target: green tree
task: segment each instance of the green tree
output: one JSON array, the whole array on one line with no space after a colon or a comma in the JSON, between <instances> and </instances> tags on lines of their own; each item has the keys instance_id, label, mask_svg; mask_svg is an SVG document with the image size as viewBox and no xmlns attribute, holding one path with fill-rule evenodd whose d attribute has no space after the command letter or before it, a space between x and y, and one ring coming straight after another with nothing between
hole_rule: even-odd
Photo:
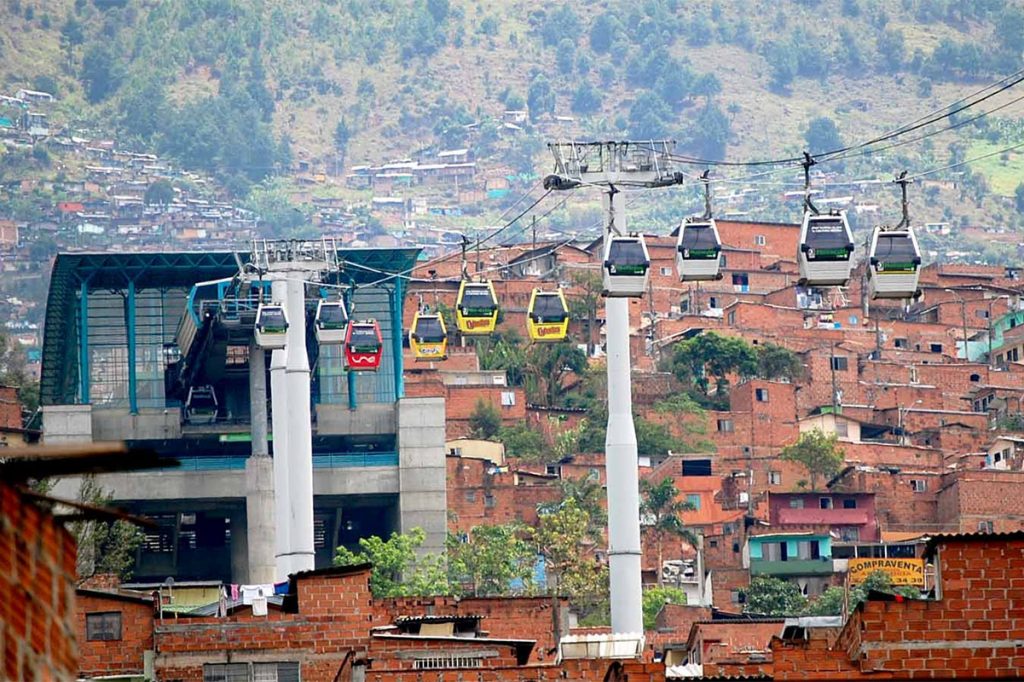
<instances>
[{"instance_id":1,"label":"green tree","mask_svg":"<svg viewBox=\"0 0 1024 682\"><path fill-rule=\"evenodd\" d=\"M521 524L515 523L504 525L485 525L475 526L466 537L448 533L447 552L449 584L460 593L485 597L510 595L514 593L531 592L536 552L530 541L532 529Z\"/></svg>"},{"instance_id":2,"label":"green tree","mask_svg":"<svg viewBox=\"0 0 1024 682\"><path fill-rule=\"evenodd\" d=\"M770 342L757 346L757 353L758 376L764 379L773 380L780 379L790 381L800 378L803 374L804 369L803 364L797 354L782 346Z\"/></svg>"},{"instance_id":3,"label":"green tree","mask_svg":"<svg viewBox=\"0 0 1024 682\"><path fill-rule=\"evenodd\" d=\"M92 103L102 102L119 88L124 76L124 67L114 49L107 42L96 42L86 52L83 59L81 78L86 86L86 93L88 100Z\"/></svg>"},{"instance_id":4,"label":"green tree","mask_svg":"<svg viewBox=\"0 0 1024 682\"><path fill-rule=\"evenodd\" d=\"M571 270L569 278L573 285L572 292L568 297L567 301L572 319L586 322L587 335L586 340L588 358L594 355L596 345L595 336L597 329L596 317L598 308L601 303L602 282L600 273L588 270Z\"/></svg>"},{"instance_id":5,"label":"green tree","mask_svg":"<svg viewBox=\"0 0 1024 682\"><path fill-rule=\"evenodd\" d=\"M596 17L591 26L589 34L589 43L592 50L596 53L601 54L609 51L614 40L618 25L618 22L612 14L605 12Z\"/></svg>"},{"instance_id":6,"label":"green tree","mask_svg":"<svg viewBox=\"0 0 1024 682\"><path fill-rule=\"evenodd\" d=\"M480 398L476 403L473 411L468 418L472 437L487 440L492 440L498 435L501 428L501 414L493 404Z\"/></svg>"},{"instance_id":7,"label":"green tree","mask_svg":"<svg viewBox=\"0 0 1024 682\"><path fill-rule=\"evenodd\" d=\"M661 96L655 92L648 90L638 93L629 111L629 128L631 136L637 139L660 139L665 137L666 130L674 118L674 114L669 106Z\"/></svg>"},{"instance_id":8,"label":"green tree","mask_svg":"<svg viewBox=\"0 0 1024 682\"><path fill-rule=\"evenodd\" d=\"M804 133L804 137L808 150L812 155L843 148L843 142L835 123L830 117L822 116L810 121Z\"/></svg>"},{"instance_id":9,"label":"green tree","mask_svg":"<svg viewBox=\"0 0 1024 682\"><path fill-rule=\"evenodd\" d=\"M1015 207L1018 213L1024 214L1024 181L1023 183L1018 184L1015 190L1014 196L1015 202Z\"/></svg>"},{"instance_id":10,"label":"green tree","mask_svg":"<svg viewBox=\"0 0 1024 682\"><path fill-rule=\"evenodd\" d=\"M900 595L913 598L919 596L919 592L916 588L896 587L892 584L891 576L885 571L877 570L869 574L861 584L852 587L849 592L849 601L848 608L851 612L859 603L866 600L869 592L874 591ZM820 616L841 615L843 610L843 604L847 597L845 588L837 586L832 586L815 599L809 602L805 615Z\"/></svg>"},{"instance_id":11,"label":"green tree","mask_svg":"<svg viewBox=\"0 0 1024 682\"><path fill-rule=\"evenodd\" d=\"M771 86L778 91L786 91L797 74L799 66L797 52L795 48L787 42L773 42L768 46L765 56L771 70Z\"/></svg>"},{"instance_id":12,"label":"green tree","mask_svg":"<svg viewBox=\"0 0 1024 682\"><path fill-rule=\"evenodd\" d=\"M573 38L582 32L582 23L570 4L563 4L544 15L540 29L540 33L543 43L547 47L553 47L559 44L560 40L568 36Z\"/></svg>"},{"instance_id":13,"label":"green tree","mask_svg":"<svg viewBox=\"0 0 1024 682\"><path fill-rule=\"evenodd\" d=\"M72 522L67 528L76 540L77 551L76 566L79 583L98 574L115 574L124 582L131 578L137 549L143 541L143 534L135 525L123 520L110 522L90 520ZM112 497L98 484L93 476L87 476L82 479L78 494L78 501L98 506L110 506Z\"/></svg>"},{"instance_id":14,"label":"green tree","mask_svg":"<svg viewBox=\"0 0 1024 682\"><path fill-rule=\"evenodd\" d=\"M524 420L512 426L504 426L499 429L496 439L504 445L506 455L523 459L529 461L539 461L547 447L543 435L537 430L530 427Z\"/></svg>"},{"instance_id":15,"label":"green tree","mask_svg":"<svg viewBox=\"0 0 1024 682\"><path fill-rule=\"evenodd\" d=\"M679 451L687 449L687 446L674 436L665 425L650 421L637 415L634 419L634 427L636 435L638 455L645 456L664 456L670 451Z\"/></svg>"},{"instance_id":16,"label":"green tree","mask_svg":"<svg viewBox=\"0 0 1024 682\"><path fill-rule=\"evenodd\" d=\"M768 576L756 576L744 591L745 597L744 612L752 614L774 617L801 615L804 611L806 606L806 600L795 583L788 582L779 578Z\"/></svg>"},{"instance_id":17,"label":"green tree","mask_svg":"<svg viewBox=\"0 0 1024 682\"><path fill-rule=\"evenodd\" d=\"M742 377L753 376L757 370L757 356L754 348L743 339L723 336L710 331L677 344L669 361L669 368L683 384L693 384L697 390L697 397L705 406L712 405L723 407L728 404L728 376L733 374ZM711 399L712 389L715 397Z\"/></svg>"},{"instance_id":18,"label":"green tree","mask_svg":"<svg viewBox=\"0 0 1024 682\"><path fill-rule=\"evenodd\" d=\"M589 541L596 544L601 542L607 525L606 496L605 488L600 482L599 476L595 473L585 476L564 478L559 483L561 495L557 502L548 502L538 505L538 514L543 515L555 513L571 500L574 505L586 513L588 523L585 534Z\"/></svg>"},{"instance_id":19,"label":"green tree","mask_svg":"<svg viewBox=\"0 0 1024 682\"><path fill-rule=\"evenodd\" d=\"M584 79L579 85L574 92L571 105L572 110L577 113L584 114L589 114L599 110L601 103L601 93L593 84Z\"/></svg>"},{"instance_id":20,"label":"green tree","mask_svg":"<svg viewBox=\"0 0 1024 682\"><path fill-rule=\"evenodd\" d=\"M684 526L681 514L696 509L691 503L678 499L679 492L671 477L666 477L656 484L646 479L640 481L640 496L641 532L655 543L657 555L658 585L662 585L663 548L665 540L671 537L682 538L695 547L697 540L696 536Z\"/></svg>"},{"instance_id":21,"label":"green tree","mask_svg":"<svg viewBox=\"0 0 1024 682\"><path fill-rule=\"evenodd\" d=\"M698 115L691 132L691 139L688 147L701 157L713 160L720 160L724 158L727 144L732 134L728 116L716 105L709 101Z\"/></svg>"},{"instance_id":22,"label":"green tree","mask_svg":"<svg viewBox=\"0 0 1024 682\"><path fill-rule=\"evenodd\" d=\"M293 201L290 188L282 179L268 179L252 189L243 206L257 214L262 232L280 236L293 236L307 225L307 213L311 212L311 206L297 204Z\"/></svg>"},{"instance_id":23,"label":"green tree","mask_svg":"<svg viewBox=\"0 0 1024 682\"><path fill-rule=\"evenodd\" d=\"M837 444L837 437L835 433L827 434L819 429L812 429L801 434L797 442L784 447L779 456L782 460L801 463L807 470L810 478L811 491L816 490L818 477L830 478L838 472L843 465L845 453Z\"/></svg>"},{"instance_id":24,"label":"green tree","mask_svg":"<svg viewBox=\"0 0 1024 682\"><path fill-rule=\"evenodd\" d=\"M531 400L536 403L551 407L562 406L564 397L567 391L565 381L569 374L582 374L587 367L587 358L585 353L568 341L556 343L533 344L526 352L525 361L525 369L532 379L531 383L534 390L527 392L532 393Z\"/></svg>"},{"instance_id":25,"label":"green tree","mask_svg":"<svg viewBox=\"0 0 1024 682\"><path fill-rule=\"evenodd\" d=\"M649 631L655 629L657 616L665 604L679 604L683 605L687 604L685 591L680 588L668 586L660 586L644 590L642 598L642 605L644 629Z\"/></svg>"},{"instance_id":26,"label":"green tree","mask_svg":"<svg viewBox=\"0 0 1024 682\"><path fill-rule=\"evenodd\" d=\"M542 114L555 112L556 99L555 92L551 85L550 81L542 74L537 74L531 81L528 89L527 98L527 104L531 121L536 121Z\"/></svg>"},{"instance_id":27,"label":"green tree","mask_svg":"<svg viewBox=\"0 0 1024 682\"><path fill-rule=\"evenodd\" d=\"M575 499L569 497L556 510L540 516L534 539L537 552L544 557L550 595L567 595L575 606L585 612L594 610L607 601L608 587L608 576L606 567L586 557L587 549L594 544L588 533L591 523L590 515L576 503Z\"/></svg>"},{"instance_id":28,"label":"green tree","mask_svg":"<svg viewBox=\"0 0 1024 682\"><path fill-rule=\"evenodd\" d=\"M175 195L173 185L166 179L160 178L151 183L147 188L144 198L145 205L154 205L167 206L173 201Z\"/></svg>"},{"instance_id":29,"label":"green tree","mask_svg":"<svg viewBox=\"0 0 1024 682\"><path fill-rule=\"evenodd\" d=\"M371 592L376 597L420 596L443 595L450 593L443 557L433 554L418 555L417 550L425 541L426 533L418 527L405 534L393 532L388 540L373 536L358 540L362 551L354 552L343 546L337 547L333 562L337 567L367 563L372 564L370 583Z\"/></svg>"},{"instance_id":30,"label":"green tree","mask_svg":"<svg viewBox=\"0 0 1024 682\"><path fill-rule=\"evenodd\" d=\"M891 29L886 28L877 36L877 46L880 63L880 69L885 73L894 73L899 72L905 59L905 41L903 31L897 28Z\"/></svg>"}]
</instances>

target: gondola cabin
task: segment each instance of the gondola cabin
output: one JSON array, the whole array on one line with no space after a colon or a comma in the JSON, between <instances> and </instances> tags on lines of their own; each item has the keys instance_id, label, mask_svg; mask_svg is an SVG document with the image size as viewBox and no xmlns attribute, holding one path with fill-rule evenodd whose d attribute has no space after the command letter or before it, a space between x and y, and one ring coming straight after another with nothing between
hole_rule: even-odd
<instances>
[{"instance_id":1,"label":"gondola cabin","mask_svg":"<svg viewBox=\"0 0 1024 682\"><path fill-rule=\"evenodd\" d=\"M719 268L721 247L721 240L714 220L701 220L697 221L684 221L680 227L677 243L677 269L681 282L721 279Z\"/></svg>"},{"instance_id":2,"label":"gondola cabin","mask_svg":"<svg viewBox=\"0 0 1024 682\"><path fill-rule=\"evenodd\" d=\"M344 346L346 364L349 371L375 371L379 369L383 353L383 341L379 325L375 320L349 322Z\"/></svg>"},{"instance_id":3,"label":"gondola cabin","mask_svg":"<svg viewBox=\"0 0 1024 682\"><path fill-rule=\"evenodd\" d=\"M548 291L533 289L529 304L527 318L528 333L532 342L556 342L563 341L567 335L569 320L569 311L562 290Z\"/></svg>"},{"instance_id":4,"label":"gondola cabin","mask_svg":"<svg viewBox=\"0 0 1024 682\"><path fill-rule=\"evenodd\" d=\"M845 215L815 215L806 211L802 225L798 258L800 283L806 286L845 286L849 280L853 266L853 257L854 245L851 232Z\"/></svg>"},{"instance_id":5,"label":"gondola cabin","mask_svg":"<svg viewBox=\"0 0 1024 682\"><path fill-rule=\"evenodd\" d=\"M868 275L869 283L869 291L872 298L907 299L918 295L918 284L919 272L922 261L919 247L913 229L885 230L876 227L873 233L870 247Z\"/></svg>"},{"instance_id":6,"label":"gondola cabin","mask_svg":"<svg viewBox=\"0 0 1024 682\"><path fill-rule=\"evenodd\" d=\"M460 285L456 306L456 322L460 332L465 335L485 335L493 333L497 324L498 310L498 303L492 281L476 282L462 281Z\"/></svg>"},{"instance_id":7,"label":"gondola cabin","mask_svg":"<svg viewBox=\"0 0 1024 682\"><path fill-rule=\"evenodd\" d=\"M409 334L409 345L417 361L443 360L447 358L447 333L445 324L441 315L416 312Z\"/></svg>"},{"instance_id":8,"label":"gondola cabin","mask_svg":"<svg viewBox=\"0 0 1024 682\"><path fill-rule=\"evenodd\" d=\"M191 386L186 401L184 413L186 423L190 425L209 425L215 423L219 408L219 404L213 387L209 385Z\"/></svg>"},{"instance_id":9,"label":"gondola cabin","mask_svg":"<svg viewBox=\"0 0 1024 682\"><path fill-rule=\"evenodd\" d=\"M339 345L345 342L347 334L348 316L342 301L319 300L314 325L315 334L319 345Z\"/></svg>"},{"instance_id":10,"label":"gondola cabin","mask_svg":"<svg viewBox=\"0 0 1024 682\"><path fill-rule=\"evenodd\" d=\"M642 297L648 287L650 264L650 260L645 241L641 235L631 235L629 236L612 236L607 240L603 265L603 295L610 297Z\"/></svg>"},{"instance_id":11,"label":"gondola cabin","mask_svg":"<svg viewBox=\"0 0 1024 682\"><path fill-rule=\"evenodd\" d=\"M260 348L273 350L285 348L288 326L287 316L283 306L274 304L260 304L257 311L255 327L255 341Z\"/></svg>"}]
</instances>

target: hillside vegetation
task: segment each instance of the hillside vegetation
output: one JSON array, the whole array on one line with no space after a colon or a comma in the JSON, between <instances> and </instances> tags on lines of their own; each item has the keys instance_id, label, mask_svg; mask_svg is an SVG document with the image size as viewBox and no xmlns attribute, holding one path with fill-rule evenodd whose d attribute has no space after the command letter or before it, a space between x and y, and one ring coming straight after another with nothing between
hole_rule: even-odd
<instances>
[{"instance_id":1,"label":"hillside vegetation","mask_svg":"<svg viewBox=\"0 0 1024 682\"><path fill-rule=\"evenodd\" d=\"M709 159L778 157L869 138L914 120L1019 67L1024 46L1024 7L1005 0L783 0L771 3L725 0L704 3L662 0L538 4L521 0L340 0L316 2L277 0L9 0L1 9L0 80L6 90L27 86L53 91L61 98L54 117L76 128L116 134L120 144L167 155L185 166L213 173L238 197L269 175L287 172L299 158L329 172L352 164L408 157L424 149L471 145L479 156L527 173L546 163L543 141L555 137L675 138L682 152ZM993 149L1020 141L1022 105L1016 103L972 125L880 155L846 162L846 173L887 174L897 169L936 167L965 157L968 150ZM978 194L1014 195L1016 156L979 165ZM529 107L530 121L522 135L506 138L499 127L502 111ZM948 196L941 201L947 209L958 202ZM1003 218L1012 224L1017 213L1010 209Z\"/></svg>"}]
</instances>

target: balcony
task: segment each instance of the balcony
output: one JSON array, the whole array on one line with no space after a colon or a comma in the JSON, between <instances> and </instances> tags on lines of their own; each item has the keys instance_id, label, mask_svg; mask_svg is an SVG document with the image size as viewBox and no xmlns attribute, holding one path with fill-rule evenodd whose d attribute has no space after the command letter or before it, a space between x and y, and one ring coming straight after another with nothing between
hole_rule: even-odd
<instances>
[{"instance_id":1,"label":"balcony","mask_svg":"<svg viewBox=\"0 0 1024 682\"><path fill-rule=\"evenodd\" d=\"M766 575L778 577L816 575L831 575L834 571L833 561L830 557L825 559L813 559L778 561L770 561L751 559L750 570L751 575Z\"/></svg>"},{"instance_id":2,"label":"balcony","mask_svg":"<svg viewBox=\"0 0 1024 682\"><path fill-rule=\"evenodd\" d=\"M778 517L777 524L782 525L798 525L855 526L866 525L869 520L869 512L868 508L847 509L843 508L833 509L807 508L795 508L783 507L778 509Z\"/></svg>"}]
</instances>

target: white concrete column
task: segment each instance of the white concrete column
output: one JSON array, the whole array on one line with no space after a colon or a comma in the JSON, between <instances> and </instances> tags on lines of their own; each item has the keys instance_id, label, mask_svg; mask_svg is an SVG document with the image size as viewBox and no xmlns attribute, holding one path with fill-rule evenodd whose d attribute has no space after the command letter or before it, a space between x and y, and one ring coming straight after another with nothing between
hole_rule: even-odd
<instances>
[{"instance_id":1,"label":"white concrete column","mask_svg":"<svg viewBox=\"0 0 1024 682\"><path fill-rule=\"evenodd\" d=\"M272 408L274 519L275 530L274 539L275 571L275 581L285 580L290 572L290 501L288 447L288 405L285 373L286 361L286 350L273 350L271 355L270 376ZM286 282L282 280L272 282L272 298L275 303L284 303Z\"/></svg>"},{"instance_id":2,"label":"white concrete column","mask_svg":"<svg viewBox=\"0 0 1024 682\"><path fill-rule=\"evenodd\" d=\"M397 430L399 453L399 518L402 533L414 527L421 527L427 535L421 552L444 552L447 523L445 444L445 406L443 398L403 398L397 402Z\"/></svg>"},{"instance_id":3,"label":"white concrete column","mask_svg":"<svg viewBox=\"0 0 1024 682\"><path fill-rule=\"evenodd\" d=\"M305 298L304 272L287 273L286 292L286 308L289 322L285 368L287 403L288 456L290 508L289 549L291 572L311 570L315 567L313 499L312 442L310 366L306 349Z\"/></svg>"}]
</instances>

